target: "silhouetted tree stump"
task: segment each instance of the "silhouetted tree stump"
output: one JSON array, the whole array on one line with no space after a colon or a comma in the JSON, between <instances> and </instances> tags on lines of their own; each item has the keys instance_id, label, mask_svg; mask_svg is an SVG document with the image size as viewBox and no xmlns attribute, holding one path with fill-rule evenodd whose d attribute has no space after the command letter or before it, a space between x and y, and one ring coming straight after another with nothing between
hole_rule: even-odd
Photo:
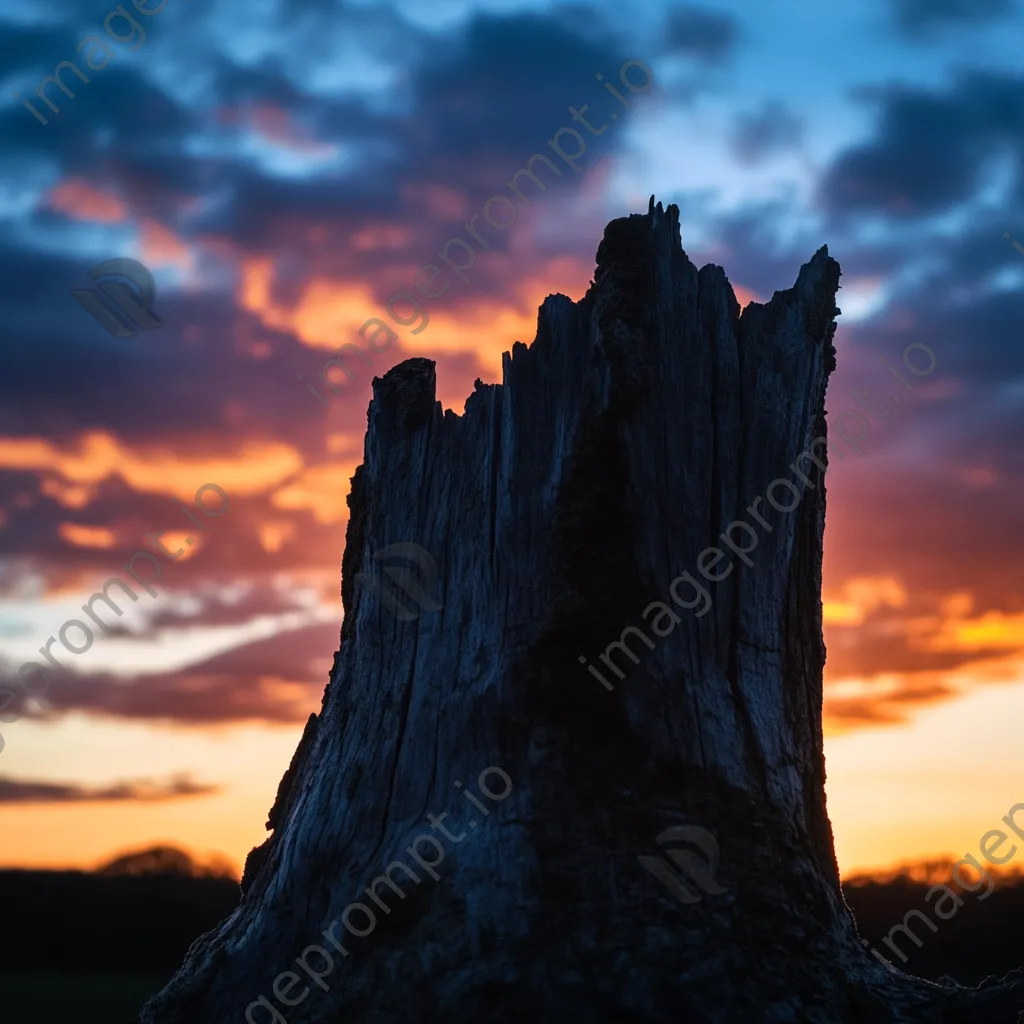
<instances>
[{"instance_id":1,"label":"silhouetted tree stump","mask_svg":"<svg viewBox=\"0 0 1024 1024\"><path fill-rule=\"evenodd\" d=\"M312 717L278 795L268 826L273 836L251 854L240 908L217 929L196 942L176 977L140 1014L142 1024L254 1022L1014 1022L1024 996L1019 976L974 992L892 973L863 948L843 898L823 796L821 554L825 509L825 386L833 366L838 264L821 248L789 289L741 311L722 268L696 269L679 244L678 209L656 205L646 214L611 221L597 254L595 283L580 302L549 296L540 311L536 341L504 357L504 385L477 385L461 418L435 401L434 363L411 358L374 382L363 465L355 472L343 566L341 646L319 716ZM442 609L402 622L387 610L356 573L374 573L373 554L386 545L414 541L437 561ZM722 851L712 885L684 904L637 859L659 854L656 837L671 827L706 829ZM357 938L341 924L330 932L347 951L340 953L322 933L356 901L375 913L373 931ZM497 801L480 794L505 788L488 766L506 772L513 790ZM437 860L436 881L409 854ZM449 841L427 821L429 814L462 839ZM363 911L348 912L355 933L367 931ZM393 862L397 887L374 883ZM439 837L443 861L418 833Z\"/></svg>"}]
</instances>

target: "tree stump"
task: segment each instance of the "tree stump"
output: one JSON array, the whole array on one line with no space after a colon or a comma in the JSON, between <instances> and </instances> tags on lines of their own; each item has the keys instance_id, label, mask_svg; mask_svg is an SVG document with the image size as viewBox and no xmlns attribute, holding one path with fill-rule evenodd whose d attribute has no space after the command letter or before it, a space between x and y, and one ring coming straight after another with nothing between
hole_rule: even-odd
<instances>
[{"instance_id":1,"label":"tree stump","mask_svg":"<svg viewBox=\"0 0 1024 1024\"><path fill-rule=\"evenodd\" d=\"M801 270L794 287L741 312L722 267L692 265L681 247L677 207L611 221L598 250L594 283L580 302L551 295L540 308L536 340L504 354L502 385L477 384L461 416L441 411L432 360L410 358L374 381L363 463L354 474L343 566L341 643L319 715L311 716L270 815L271 838L248 857L241 904L228 920L196 942L173 980L141 1011L140 1024L286 1024L660 1022L815 1024L900 1022L1013 1024L1024 1003L1024 982L1017 974L975 990L933 984L893 971L863 947L842 894L823 792L821 567L825 509L825 389L832 369L839 266L823 246ZM398 543L419 545L436 565L436 583L405 568L384 581L373 556ZM380 597L386 587L414 598L402 617Z\"/></svg>"}]
</instances>

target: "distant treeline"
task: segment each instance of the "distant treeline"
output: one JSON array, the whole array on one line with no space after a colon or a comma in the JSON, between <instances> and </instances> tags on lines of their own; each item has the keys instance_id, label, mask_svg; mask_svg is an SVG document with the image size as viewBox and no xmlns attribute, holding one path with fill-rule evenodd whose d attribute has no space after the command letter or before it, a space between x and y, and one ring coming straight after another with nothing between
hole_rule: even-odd
<instances>
[{"instance_id":1,"label":"distant treeline","mask_svg":"<svg viewBox=\"0 0 1024 1024\"><path fill-rule=\"evenodd\" d=\"M886 878L884 882L848 879L843 885L844 898L854 913L860 935L901 971L933 980L945 975L964 985L976 985L989 976L1000 977L1024 964L1024 943L1021 939L1020 922L1024 917L1024 879L1019 874L997 873L990 868L996 885L985 899L978 899L986 890L966 891L957 884L949 885L964 903L945 921L934 911L937 904L948 914L951 902L942 903L937 892L929 902L924 897L936 883L950 884L950 872L931 872L928 880L904 875ZM888 936L907 959L903 961L883 940ZM906 926L921 945L902 929Z\"/></svg>"},{"instance_id":2,"label":"distant treeline","mask_svg":"<svg viewBox=\"0 0 1024 1024\"><path fill-rule=\"evenodd\" d=\"M191 943L230 914L240 901L239 883L227 877L200 877L177 873L107 874L67 871L6 870L0 872L0 913L7 927L0 929L0 962L5 970L173 972L181 963Z\"/></svg>"},{"instance_id":3,"label":"distant treeline","mask_svg":"<svg viewBox=\"0 0 1024 1024\"><path fill-rule=\"evenodd\" d=\"M202 873L188 858L164 849L119 859L98 872L0 870L0 911L7 926L0 930L0 962L5 970L141 972L169 975L180 965L191 943L230 914L241 898L238 883L233 878ZM990 974L1000 976L1024 964L1020 925L1024 917L1024 879L999 876L990 897L979 901L977 893L959 891L964 904L948 921L937 917L924 897L941 872L928 880L898 874L882 883L853 878L844 883L844 897L856 916L859 933L901 970L930 979L946 975L964 984L977 984ZM904 963L882 941L890 935L908 959ZM935 932L917 916L906 917L909 911L920 911L935 923ZM920 947L901 929L905 921L921 943Z\"/></svg>"}]
</instances>

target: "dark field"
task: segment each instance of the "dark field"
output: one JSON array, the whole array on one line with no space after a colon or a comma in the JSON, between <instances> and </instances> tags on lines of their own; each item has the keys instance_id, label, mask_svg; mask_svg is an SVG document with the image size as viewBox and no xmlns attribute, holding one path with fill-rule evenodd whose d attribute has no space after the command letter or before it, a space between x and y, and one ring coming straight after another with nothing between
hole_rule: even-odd
<instances>
[{"instance_id":1,"label":"dark field","mask_svg":"<svg viewBox=\"0 0 1024 1024\"><path fill-rule=\"evenodd\" d=\"M144 1001L163 986L179 965L192 941L229 914L239 900L238 884L228 878L198 878L170 873L129 876L107 876L78 872L0 871L0 899L5 927L0 932L0 1019L6 1024L130 1024ZM885 884L848 885L843 889L863 937L902 970L930 979L947 975L965 984L977 984L989 975L1000 976L1024 963L1019 923L1024 917L1024 885L1014 878L1000 882L982 903L970 892L962 894L964 904L949 921L937 918L923 898L930 885L898 878ZM922 944L920 948L905 934L895 933L894 940L907 957L905 964L881 941L912 909L926 912L937 928L934 932L918 918L908 922Z\"/></svg>"},{"instance_id":2,"label":"dark field","mask_svg":"<svg viewBox=\"0 0 1024 1024\"><path fill-rule=\"evenodd\" d=\"M8 971L0 971L0 996L3 1006L3 1020L9 1024L131 1024L144 1001L167 982L171 972L160 974L91 971L83 972Z\"/></svg>"},{"instance_id":3,"label":"dark field","mask_svg":"<svg viewBox=\"0 0 1024 1024\"><path fill-rule=\"evenodd\" d=\"M0 871L0 905L5 926L0 933L0 1022L14 1024L131 1024L144 1001L161 988L180 964L191 942L229 914L239 900L238 883L226 878L200 878L171 873L129 876L92 874L83 872Z\"/></svg>"}]
</instances>

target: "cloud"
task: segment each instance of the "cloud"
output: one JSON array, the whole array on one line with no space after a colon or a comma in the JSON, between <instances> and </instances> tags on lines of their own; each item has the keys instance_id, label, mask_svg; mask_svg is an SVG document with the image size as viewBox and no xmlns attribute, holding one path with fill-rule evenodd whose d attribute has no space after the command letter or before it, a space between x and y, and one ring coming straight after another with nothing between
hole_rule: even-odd
<instances>
[{"instance_id":1,"label":"cloud","mask_svg":"<svg viewBox=\"0 0 1024 1024\"><path fill-rule=\"evenodd\" d=\"M1024 76L983 72L960 73L951 85L941 88L889 85L859 90L860 98L875 105L878 113L874 137L841 152L821 178L818 193L822 208L836 217L875 214L898 223L943 214L975 197L987 183L998 159L1013 156L1018 164L1024 154ZM1021 188L1021 171L1015 166L1010 172L1019 197Z\"/></svg>"},{"instance_id":2,"label":"cloud","mask_svg":"<svg viewBox=\"0 0 1024 1024\"><path fill-rule=\"evenodd\" d=\"M852 726L867 726L883 724L904 724L909 720L917 706L930 704L942 700L949 700L957 695L950 687L937 684L906 686L896 690L866 697L839 699L826 698L822 707L826 725L846 730Z\"/></svg>"},{"instance_id":3,"label":"cloud","mask_svg":"<svg viewBox=\"0 0 1024 1024\"><path fill-rule=\"evenodd\" d=\"M42 438L0 439L0 471L8 469L50 471L69 483L90 488L107 479L118 476L137 492L169 495L194 503L196 491L207 482L218 481L214 486L239 496L258 493L291 476L302 467L301 455L290 446L279 442L258 445L246 440L238 451L226 452L218 457L206 454L190 457L182 452L154 447L149 450L131 451L114 437L99 431L82 436L69 450L63 450ZM216 513L218 499L204 496Z\"/></svg>"},{"instance_id":4,"label":"cloud","mask_svg":"<svg viewBox=\"0 0 1024 1024\"><path fill-rule=\"evenodd\" d=\"M204 796L220 792L223 787L194 782L185 774L163 783L149 780L137 780L121 782L105 787L89 787L76 783L59 783L12 779L0 777L0 804L23 803L60 803L137 802L157 802L185 797Z\"/></svg>"},{"instance_id":5,"label":"cloud","mask_svg":"<svg viewBox=\"0 0 1024 1024\"><path fill-rule=\"evenodd\" d=\"M765 102L759 111L749 114L741 114L737 119L732 135L732 148L739 162L749 165L759 163L775 152L796 147L801 140L803 132L803 122L784 103L774 100Z\"/></svg>"},{"instance_id":6,"label":"cloud","mask_svg":"<svg viewBox=\"0 0 1024 1024\"><path fill-rule=\"evenodd\" d=\"M894 0L892 10L898 31L908 38L919 39L933 34L935 30L982 24L1008 16L1015 10L1015 0Z\"/></svg>"},{"instance_id":7,"label":"cloud","mask_svg":"<svg viewBox=\"0 0 1024 1024\"><path fill-rule=\"evenodd\" d=\"M127 681L122 674L65 672L56 677L46 695L48 709L41 713L25 700L11 703L9 713L19 712L35 719L51 720L74 710L110 718L172 722L192 726L221 725L256 721L277 724L301 722L319 708L332 664L331 653L339 648L339 626L327 623L280 631L272 636L241 645L173 672L138 675Z\"/></svg>"},{"instance_id":8,"label":"cloud","mask_svg":"<svg viewBox=\"0 0 1024 1024\"><path fill-rule=\"evenodd\" d=\"M827 660L826 665L826 692L830 681L852 678L863 680L877 679L895 674L906 676L946 673L951 677L957 671L988 660L992 654L991 650L977 645L952 651L927 651L913 644L906 618L887 618L875 620L859 628L826 627ZM1017 639L1017 650L1024 649L1024 636Z\"/></svg>"},{"instance_id":9,"label":"cloud","mask_svg":"<svg viewBox=\"0 0 1024 1024\"><path fill-rule=\"evenodd\" d=\"M287 587L237 579L230 584L212 583L188 592L184 602L162 605L147 619L144 632L130 631L123 626L113 625L107 635L151 638L162 632L200 626L206 629L218 627L243 625L261 617L276 616L308 609L307 594L299 593L293 580Z\"/></svg>"},{"instance_id":10,"label":"cloud","mask_svg":"<svg viewBox=\"0 0 1024 1024\"><path fill-rule=\"evenodd\" d=\"M724 12L694 4L682 4L672 9L667 26L667 41L671 52L690 57L706 65L723 63L732 55L739 37L739 25L732 16Z\"/></svg>"}]
</instances>

